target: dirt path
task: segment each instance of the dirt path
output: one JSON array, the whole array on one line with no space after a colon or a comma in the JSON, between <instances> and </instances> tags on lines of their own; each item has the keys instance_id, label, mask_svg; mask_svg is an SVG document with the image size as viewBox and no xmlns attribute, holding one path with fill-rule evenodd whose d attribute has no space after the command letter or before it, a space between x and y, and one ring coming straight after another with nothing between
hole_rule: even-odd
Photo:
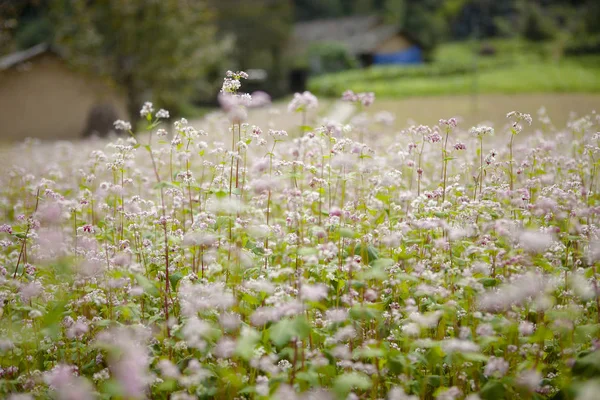
<instances>
[{"instance_id":1,"label":"dirt path","mask_svg":"<svg viewBox=\"0 0 600 400\"><path fill-rule=\"evenodd\" d=\"M471 126L485 122L501 127L506 121L506 113L513 110L529 113L536 118L538 110L544 105L553 123L558 127L564 126L573 112L580 116L588 114L595 110L600 112L600 94L533 94L499 95L489 94L476 97L466 96L449 96L397 99L377 99L369 112L388 111L396 116L395 128L401 129L412 124L421 124L432 125L437 123L440 118L462 117L462 127ZM286 104L278 102L267 109L250 110L248 119L249 123L258 125L264 130L270 128L287 130L291 132L301 124L301 115L289 113ZM310 115L313 123L317 123L323 118L345 121L348 117L348 109L331 99L320 100L319 113ZM207 120L202 119L193 121L196 126L208 128Z\"/></svg>"},{"instance_id":2,"label":"dirt path","mask_svg":"<svg viewBox=\"0 0 600 400\"><path fill-rule=\"evenodd\" d=\"M514 110L531 114L535 118L539 109L544 106L553 123L558 127L562 127L568 121L570 112L575 112L579 116L589 114L595 110L600 113L600 94L525 94L509 95L491 94L489 95L481 95L475 98L468 96L450 96L419 98L412 98L399 100L381 99L377 100L374 105L374 110L385 110L394 113L398 123L404 124L411 119L420 124L435 124L441 118L449 118L453 116L459 116L463 118L465 124L472 125L487 121L497 124L504 124L506 113Z\"/></svg>"}]
</instances>

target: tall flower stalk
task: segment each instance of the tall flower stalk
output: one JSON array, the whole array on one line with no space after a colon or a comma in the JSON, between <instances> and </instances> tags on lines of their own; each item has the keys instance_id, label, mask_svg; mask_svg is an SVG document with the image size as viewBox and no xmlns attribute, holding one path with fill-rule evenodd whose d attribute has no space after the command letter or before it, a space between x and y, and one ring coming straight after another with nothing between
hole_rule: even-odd
<instances>
[{"instance_id":1,"label":"tall flower stalk","mask_svg":"<svg viewBox=\"0 0 600 400\"><path fill-rule=\"evenodd\" d=\"M447 147L449 135L452 129L457 126L457 121L455 118L451 118L448 120L440 120L440 125L445 129L445 134L444 143L442 149L442 158L443 162L442 173L442 205L445 201L446 191L447 173L447 169L448 163L450 159L448 155Z\"/></svg>"},{"instance_id":2,"label":"tall flower stalk","mask_svg":"<svg viewBox=\"0 0 600 400\"><path fill-rule=\"evenodd\" d=\"M167 338L171 336L169 321L169 307L171 295L170 280L170 255L168 231L168 219L166 213L165 195L164 190L166 183L161 178L151 144L152 144L152 132L160 123L159 116L164 115L162 110L157 111L157 118L153 119L153 104L147 101L140 112L141 117L145 118L148 123L147 130L149 132L148 139L148 144L144 146L150 155L152 167L156 180L156 186L160 191L161 216L159 219L159 224L162 228L165 265L165 284L163 304L163 311L165 315L165 325ZM128 132L133 136L133 133L130 129Z\"/></svg>"},{"instance_id":3,"label":"tall flower stalk","mask_svg":"<svg viewBox=\"0 0 600 400\"><path fill-rule=\"evenodd\" d=\"M509 143L509 185L511 192L514 191L514 179L513 166L514 162L513 153L513 145L515 136L520 133L523 129L521 123L524 122L531 126L532 120L531 115L513 111L507 114L507 118L511 121L511 137Z\"/></svg>"},{"instance_id":4,"label":"tall flower stalk","mask_svg":"<svg viewBox=\"0 0 600 400\"><path fill-rule=\"evenodd\" d=\"M492 136L494 133L494 129L490 127L486 126L479 126L471 129L469 132L479 140L479 147L480 165L478 179L479 192L479 196L480 200L482 196L483 181L484 175L484 167L483 144L483 140L484 136ZM476 197L475 195L476 191L474 193L474 198Z\"/></svg>"}]
</instances>

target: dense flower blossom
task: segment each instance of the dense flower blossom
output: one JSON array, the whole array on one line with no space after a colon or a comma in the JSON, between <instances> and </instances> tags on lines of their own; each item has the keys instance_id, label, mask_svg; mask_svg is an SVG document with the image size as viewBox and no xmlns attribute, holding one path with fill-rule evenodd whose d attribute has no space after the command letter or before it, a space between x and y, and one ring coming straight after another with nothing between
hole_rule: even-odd
<instances>
[{"instance_id":1,"label":"dense flower blossom","mask_svg":"<svg viewBox=\"0 0 600 400\"><path fill-rule=\"evenodd\" d=\"M147 369L150 362L147 349L144 345L143 341L147 339L147 332L139 327L127 328L123 327L105 331L98 334L97 341L106 345L113 346L117 351L110 355L109 360L109 365L111 372L118 381L125 396L137 399L146 397L148 385L151 381L151 377Z\"/></svg>"},{"instance_id":2,"label":"dense flower blossom","mask_svg":"<svg viewBox=\"0 0 600 400\"><path fill-rule=\"evenodd\" d=\"M221 90L221 93L235 93L241 86L240 79L248 79L248 74L243 71L231 72L233 71L227 71Z\"/></svg>"},{"instance_id":3,"label":"dense flower blossom","mask_svg":"<svg viewBox=\"0 0 600 400\"><path fill-rule=\"evenodd\" d=\"M163 119L168 119L170 116L169 111L168 111L164 109L159 109L156 114L156 118Z\"/></svg>"},{"instance_id":4,"label":"dense flower blossom","mask_svg":"<svg viewBox=\"0 0 600 400\"><path fill-rule=\"evenodd\" d=\"M94 399L92 385L84 378L77 376L77 367L61 364L59 364L50 371L44 374L44 381L53 389L61 400L81 400Z\"/></svg>"},{"instance_id":5,"label":"dense flower blossom","mask_svg":"<svg viewBox=\"0 0 600 400\"><path fill-rule=\"evenodd\" d=\"M467 340L453 339L448 339L442 342L442 349L447 353L453 353L457 352L461 353L478 352L480 348L476 343Z\"/></svg>"},{"instance_id":6,"label":"dense flower blossom","mask_svg":"<svg viewBox=\"0 0 600 400\"><path fill-rule=\"evenodd\" d=\"M142 107L140 111L140 116L143 117L147 117L151 115L154 110L153 105L151 102L145 102Z\"/></svg>"},{"instance_id":7,"label":"dense flower blossom","mask_svg":"<svg viewBox=\"0 0 600 400\"><path fill-rule=\"evenodd\" d=\"M544 277L534 273L528 273L523 275L513 278L512 282L502 285L498 289L484 293L480 298L479 305L482 310L494 311L505 310L509 308L513 305L520 305L529 299L534 298L542 293L546 288L547 283Z\"/></svg>"},{"instance_id":8,"label":"dense flower blossom","mask_svg":"<svg viewBox=\"0 0 600 400\"><path fill-rule=\"evenodd\" d=\"M447 119L449 120L441 119L439 121L439 125L443 127L444 126L452 128L456 128L458 124L458 123L457 119L453 117L454 118Z\"/></svg>"},{"instance_id":9,"label":"dense flower blossom","mask_svg":"<svg viewBox=\"0 0 600 400\"><path fill-rule=\"evenodd\" d=\"M519 242L522 247L527 250L536 253L540 253L546 250L552 245L553 241L553 235L543 232L529 231L525 231L520 233L519 238Z\"/></svg>"},{"instance_id":10,"label":"dense flower blossom","mask_svg":"<svg viewBox=\"0 0 600 400\"><path fill-rule=\"evenodd\" d=\"M501 357L496 357L492 356L488 361L484 370L484 375L491 377L502 378L507 372L509 367L509 363Z\"/></svg>"},{"instance_id":11,"label":"dense flower blossom","mask_svg":"<svg viewBox=\"0 0 600 400\"><path fill-rule=\"evenodd\" d=\"M263 110L250 109L268 100L264 94L245 95L240 85L246 74L230 72L220 97L221 109L200 120L165 121L169 114L145 105L146 128L135 137L53 143L26 141L5 152L5 172L0 178L3 219L0 231L0 399L27 393L40 398L238 398L246 396L298 399L366 398L413 400L420 398L480 400L501 386L507 396L547 398L572 391L571 382L582 382L579 394L596 399L579 371L600 349L596 330L600 241L597 166L600 116L572 117L564 129L540 120L545 129L517 138L513 137L529 118L517 113L509 115L511 136L488 137L490 128L461 128L454 117L429 126L409 122L403 130L389 113L364 112L373 96L348 92L343 95L354 105L336 103L332 110L313 110L317 100L299 93L290 108L302 112L301 118L287 116L278 102Z\"/></svg>"},{"instance_id":12,"label":"dense flower blossom","mask_svg":"<svg viewBox=\"0 0 600 400\"><path fill-rule=\"evenodd\" d=\"M319 301L326 298L328 291L328 287L322 284L318 284L316 285L303 285L301 289L301 293L303 298L309 301Z\"/></svg>"},{"instance_id":13,"label":"dense flower blossom","mask_svg":"<svg viewBox=\"0 0 600 400\"><path fill-rule=\"evenodd\" d=\"M288 111L293 112L303 111L316 108L318 105L318 100L316 96L314 96L311 92L306 91L302 93L295 93L293 98L288 106Z\"/></svg>"},{"instance_id":14,"label":"dense flower blossom","mask_svg":"<svg viewBox=\"0 0 600 400\"><path fill-rule=\"evenodd\" d=\"M350 90L346 90L342 95L342 99L343 101L359 103L366 107L372 105L375 99L375 95L373 92L355 93Z\"/></svg>"},{"instance_id":15,"label":"dense flower blossom","mask_svg":"<svg viewBox=\"0 0 600 400\"><path fill-rule=\"evenodd\" d=\"M472 127L470 131L471 135L478 137L488 136L492 136L494 134L494 130L492 127L486 126L479 126L477 127Z\"/></svg>"},{"instance_id":16,"label":"dense flower blossom","mask_svg":"<svg viewBox=\"0 0 600 400\"><path fill-rule=\"evenodd\" d=\"M530 114L523 113L515 111L510 111L512 112L507 113L506 117L509 119L513 119L517 122L524 121L529 125L531 125L533 120Z\"/></svg>"},{"instance_id":17,"label":"dense flower blossom","mask_svg":"<svg viewBox=\"0 0 600 400\"><path fill-rule=\"evenodd\" d=\"M518 377L517 382L522 386L533 392L534 391L539 388L540 384L542 380L542 376L539 371L531 369L532 370L526 370L521 373Z\"/></svg>"},{"instance_id":18,"label":"dense flower blossom","mask_svg":"<svg viewBox=\"0 0 600 400\"><path fill-rule=\"evenodd\" d=\"M131 123L122 120L118 120L114 122L114 128L117 130L131 131L132 127Z\"/></svg>"}]
</instances>

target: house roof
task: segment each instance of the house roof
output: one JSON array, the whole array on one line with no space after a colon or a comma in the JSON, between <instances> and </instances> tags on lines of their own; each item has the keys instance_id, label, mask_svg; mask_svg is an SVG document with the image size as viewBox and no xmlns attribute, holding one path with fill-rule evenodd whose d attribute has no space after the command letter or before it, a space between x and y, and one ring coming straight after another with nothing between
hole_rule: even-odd
<instances>
[{"instance_id":1,"label":"house roof","mask_svg":"<svg viewBox=\"0 0 600 400\"><path fill-rule=\"evenodd\" d=\"M355 16L349 17L330 19L324 19L305 22L295 24L293 37L295 42L295 47L300 50L306 50L311 44L321 42L339 42L346 46L350 52L355 54L372 52L384 41L398 34L399 30L397 26L388 24L384 24L378 16Z\"/></svg>"},{"instance_id":2,"label":"house roof","mask_svg":"<svg viewBox=\"0 0 600 400\"><path fill-rule=\"evenodd\" d=\"M50 45L46 43L41 43L28 49L12 53L7 55L0 58L0 70L6 70L28 61L39 55L43 54L52 50Z\"/></svg>"}]
</instances>

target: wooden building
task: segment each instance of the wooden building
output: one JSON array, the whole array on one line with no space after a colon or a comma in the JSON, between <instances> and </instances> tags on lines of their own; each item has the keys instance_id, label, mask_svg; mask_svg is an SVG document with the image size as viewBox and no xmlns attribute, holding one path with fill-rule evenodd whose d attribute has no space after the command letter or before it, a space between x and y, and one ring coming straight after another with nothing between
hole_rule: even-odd
<instances>
[{"instance_id":1,"label":"wooden building","mask_svg":"<svg viewBox=\"0 0 600 400\"><path fill-rule=\"evenodd\" d=\"M75 70L69 66L57 51L46 44L40 44L32 48L5 56L0 58L0 141L19 140L29 137L48 139L70 139L95 134L104 135L110 131L114 120L127 118L125 97L118 88L102 78Z\"/></svg>"},{"instance_id":2,"label":"wooden building","mask_svg":"<svg viewBox=\"0 0 600 400\"><path fill-rule=\"evenodd\" d=\"M341 44L360 61L362 66L368 66L374 64L413 64L422 62L421 48L407 33L400 30L394 25L385 24L379 16L355 16L351 17L319 20L298 23L294 26L293 39L293 48L296 53L306 53L312 44L330 42Z\"/></svg>"}]
</instances>

